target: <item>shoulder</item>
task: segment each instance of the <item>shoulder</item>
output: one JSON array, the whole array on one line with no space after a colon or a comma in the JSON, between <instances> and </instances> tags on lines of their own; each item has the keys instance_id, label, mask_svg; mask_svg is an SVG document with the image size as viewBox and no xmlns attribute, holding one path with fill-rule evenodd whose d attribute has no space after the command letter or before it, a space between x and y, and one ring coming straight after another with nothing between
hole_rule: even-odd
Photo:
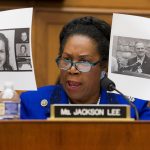
<instances>
[{"instance_id":1,"label":"shoulder","mask_svg":"<svg viewBox=\"0 0 150 150\"><path fill-rule=\"evenodd\" d=\"M12 71L13 69L14 68L10 65L8 65L6 66L5 64L4 69L5 70Z\"/></svg>"},{"instance_id":2,"label":"shoulder","mask_svg":"<svg viewBox=\"0 0 150 150\"><path fill-rule=\"evenodd\" d=\"M150 120L150 109L148 106L147 108L148 102L149 101L145 100L131 97L128 97L128 100L134 104L138 111L139 112L140 120ZM119 104L127 104L129 105L128 101L121 95L119 94L113 94L115 93L111 94L112 98L117 100ZM135 113L134 107L133 109L130 105L131 109L131 116L132 118L136 118Z\"/></svg>"},{"instance_id":3,"label":"shoulder","mask_svg":"<svg viewBox=\"0 0 150 150\"><path fill-rule=\"evenodd\" d=\"M46 86L38 88L36 91L30 91L24 92L20 95L21 101L20 118L23 119L46 119L50 114L50 105L58 102L59 103L60 103L60 99L65 99L65 94L61 86L60 85L56 85L54 86Z\"/></svg>"},{"instance_id":4,"label":"shoulder","mask_svg":"<svg viewBox=\"0 0 150 150\"><path fill-rule=\"evenodd\" d=\"M118 102L118 103L123 104L129 104L129 102L128 101L132 102L133 103L137 106L139 110L142 109L143 105L144 107L146 103L147 105L148 101L147 100L143 100L138 98L135 98L130 96L126 96L126 99L124 98L125 97L119 94L113 93L108 93L110 94L112 98L116 99ZM128 100L126 100L127 98Z\"/></svg>"},{"instance_id":5,"label":"shoulder","mask_svg":"<svg viewBox=\"0 0 150 150\"><path fill-rule=\"evenodd\" d=\"M31 95L29 94L33 95L32 94L34 95L39 93L48 91L53 89L55 87L53 86L48 85L46 86L41 87L36 90L23 92L21 95L21 96L24 95L22 96L27 95Z\"/></svg>"},{"instance_id":6,"label":"shoulder","mask_svg":"<svg viewBox=\"0 0 150 150\"><path fill-rule=\"evenodd\" d=\"M150 56L149 58L146 54L145 56L145 60L150 62Z\"/></svg>"},{"instance_id":7,"label":"shoulder","mask_svg":"<svg viewBox=\"0 0 150 150\"><path fill-rule=\"evenodd\" d=\"M129 59L128 58L128 62L136 61L137 59L137 57L133 57Z\"/></svg>"},{"instance_id":8,"label":"shoulder","mask_svg":"<svg viewBox=\"0 0 150 150\"><path fill-rule=\"evenodd\" d=\"M29 98L27 99L35 99L33 98L40 99L45 98L45 99L50 97L50 96L54 90L54 89L59 88L59 87L55 85L51 86L52 85L49 85L41 87L34 91L28 91L24 92L20 95L21 99L27 98L25 99Z\"/></svg>"}]
</instances>

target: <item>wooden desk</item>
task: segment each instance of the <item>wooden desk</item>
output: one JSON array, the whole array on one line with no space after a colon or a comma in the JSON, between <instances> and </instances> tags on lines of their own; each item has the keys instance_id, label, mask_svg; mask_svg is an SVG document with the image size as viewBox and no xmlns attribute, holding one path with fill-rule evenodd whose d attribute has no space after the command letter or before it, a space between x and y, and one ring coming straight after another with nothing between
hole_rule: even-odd
<instances>
[{"instance_id":1,"label":"wooden desk","mask_svg":"<svg viewBox=\"0 0 150 150\"><path fill-rule=\"evenodd\" d=\"M149 122L90 122L85 121L83 122L60 121L62 122L56 121L0 121L0 150L142 150L146 150L150 149L150 126Z\"/></svg>"}]
</instances>

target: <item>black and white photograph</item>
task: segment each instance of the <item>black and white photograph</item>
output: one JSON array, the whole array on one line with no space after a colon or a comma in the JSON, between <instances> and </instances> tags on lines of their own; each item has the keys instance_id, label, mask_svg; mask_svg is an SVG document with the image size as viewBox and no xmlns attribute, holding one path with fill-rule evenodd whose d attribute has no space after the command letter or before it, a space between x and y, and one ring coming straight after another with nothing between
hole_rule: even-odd
<instances>
[{"instance_id":1,"label":"black and white photograph","mask_svg":"<svg viewBox=\"0 0 150 150\"><path fill-rule=\"evenodd\" d=\"M16 53L17 57L28 56L30 56L29 44L22 44L18 43L20 44L16 44Z\"/></svg>"},{"instance_id":2,"label":"black and white photograph","mask_svg":"<svg viewBox=\"0 0 150 150\"><path fill-rule=\"evenodd\" d=\"M16 63L15 52L15 47L14 43L15 45L14 40L15 42L14 38L15 30L0 30L0 71L16 71L17 69Z\"/></svg>"},{"instance_id":3,"label":"black and white photograph","mask_svg":"<svg viewBox=\"0 0 150 150\"><path fill-rule=\"evenodd\" d=\"M111 62L111 72L125 75L134 76L145 78L150 78L150 40L145 39L141 39L128 37L114 36L113 39L112 57Z\"/></svg>"},{"instance_id":4,"label":"black and white photograph","mask_svg":"<svg viewBox=\"0 0 150 150\"><path fill-rule=\"evenodd\" d=\"M29 28L19 28L21 29L17 29L16 32L15 37L16 43L29 43Z\"/></svg>"},{"instance_id":5,"label":"black and white photograph","mask_svg":"<svg viewBox=\"0 0 150 150\"><path fill-rule=\"evenodd\" d=\"M20 28L22 29L17 29L15 30L15 34L16 50L16 57L17 69L20 71L32 71L32 68L30 54L29 38L29 28Z\"/></svg>"},{"instance_id":6,"label":"black and white photograph","mask_svg":"<svg viewBox=\"0 0 150 150\"><path fill-rule=\"evenodd\" d=\"M17 62L18 70L24 70L25 72L25 70L29 71L32 70L31 60L30 57L17 57Z\"/></svg>"},{"instance_id":7,"label":"black and white photograph","mask_svg":"<svg viewBox=\"0 0 150 150\"><path fill-rule=\"evenodd\" d=\"M150 32L149 28L150 24L150 20L149 18L131 15L121 14L115 14L114 12L112 22L111 35L109 51L109 57L108 76L115 84L117 89L119 89L125 95L143 99L144 100L148 99L150 96L149 92L150 84Z\"/></svg>"},{"instance_id":8,"label":"black and white photograph","mask_svg":"<svg viewBox=\"0 0 150 150\"><path fill-rule=\"evenodd\" d=\"M36 90L37 88L35 80L34 69L32 57L32 44L30 38L31 40L32 24L32 20L33 8L25 8L21 9L18 9L3 11L0 12L0 18L1 22L0 27L0 77L1 75L0 82L0 90L2 90L5 82L10 82L14 83L14 89L17 90Z\"/></svg>"},{"instance_id":9,"label":"black and white photograph","mask_svg":"<svg viewBox=\"0 0 150 150\"><path fill-rule=\"evenodd\" d=\"M17 57L16 61L18 69L18 70L22 70L26 71L24 70L31 71L32 69L30 54L29 44L27 43L17 43L16 46L16 57L17 55L16 59Z\"/></svg>"},{"instance_id":10,"label":"black and white photograph","mask_svg":"<svg viewBox=\"0 0 150 150\"><path fill-rule=\"evenodd\" d=\"M18 41L16 39L16 33L18 33L18 30L20 31L20 29L7 29L6 31L5 29L0 31L0 71L4 72L9 71L9 72L18 71L31 71L32 69L30 52L30 48L29 43L17 43Z\"/></svg>"}]
</instances>

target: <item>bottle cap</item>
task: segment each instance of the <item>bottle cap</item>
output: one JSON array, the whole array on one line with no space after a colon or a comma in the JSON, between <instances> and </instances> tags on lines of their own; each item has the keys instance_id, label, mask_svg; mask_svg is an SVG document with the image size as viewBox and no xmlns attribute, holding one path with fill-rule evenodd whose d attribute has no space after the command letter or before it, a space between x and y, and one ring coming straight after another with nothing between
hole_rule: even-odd
<instances>
[{"instance_id":1,"label":"bottle cap","mask_svg":"<svg viewBox=\"0 0 150 150\"><path fill-rule=\"evenodd\" d=\"M14 92L13 83L11 82L5 82L4 84L4 88L2 92L2 98L5 99L10 99L14 96Z\"/></svg>"}]
</instances>

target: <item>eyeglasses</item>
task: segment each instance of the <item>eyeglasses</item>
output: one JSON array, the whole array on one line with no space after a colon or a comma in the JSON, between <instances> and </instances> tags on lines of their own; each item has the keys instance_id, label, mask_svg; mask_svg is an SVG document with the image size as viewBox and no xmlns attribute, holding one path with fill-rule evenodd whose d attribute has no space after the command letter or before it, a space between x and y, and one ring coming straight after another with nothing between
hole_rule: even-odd
<instances>
[{"instance_id":1,"label":"eyeglasses","mask_svg":"<svg viewBox=\"0 0 150 150\"><path fill-rule=\"evenodd\" d=\"M58 66L61 70L69 70L73 65L78 71L83 72L89 72L91 70L92 66L94 66L98 64L99 62L100 64L100 60L96 61L98 62L92 62L94 63L86 61L73 62L72 60L59 57L56 59L56 62Z\"/></svg>"}]
</instances>

